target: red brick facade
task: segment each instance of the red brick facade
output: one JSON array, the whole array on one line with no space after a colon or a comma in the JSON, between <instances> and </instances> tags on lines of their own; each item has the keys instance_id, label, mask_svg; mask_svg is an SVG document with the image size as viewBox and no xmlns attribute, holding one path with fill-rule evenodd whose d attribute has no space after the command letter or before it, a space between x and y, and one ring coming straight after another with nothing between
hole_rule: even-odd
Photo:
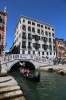
<instances>
[{"instance_id":1,"label":"red brick facade","mask_svg":"<svg viewBox=\"0 0 66 100\"><path fill-rule=\"evenodd\" d=\"M5 42L6 38L6 24L7 16L6 9L5 7L4 12L0 11L0 57L4 55L5 54L5 50L6 40Z\"/></svg>"},{"instance_id":2,"label":"red brick facade","mask_svg":"<svg viewBox=\"0 0 66 100\"><path fill-rule=\"evenodd\" d=\"M60 39L56 38L56 57L64 57L66 53L65 54L66 50L66 41L65 43L64 39Z\"/></svg>"}]
</instances>

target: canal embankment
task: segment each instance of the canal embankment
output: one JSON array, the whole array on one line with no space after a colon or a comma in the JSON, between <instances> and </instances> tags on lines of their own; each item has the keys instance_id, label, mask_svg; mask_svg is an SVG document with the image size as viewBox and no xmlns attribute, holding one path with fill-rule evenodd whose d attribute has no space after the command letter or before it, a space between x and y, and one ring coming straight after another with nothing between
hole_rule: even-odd
<instances>
[{"instance_id":1,"label":"canal embankment","mask_svg":"<svg viewBox=\"0 0 66 100\"><path fill-rule=\"evenodd\" d=\"M23 92L20 86L16 80L11 76L8 76L6 71L4 69L2 72L1 70L0 79L0 100L25 100L25 98L23 94ZM6 75L7 75L7 76L6 77Z\"/></svg>"},{"instance_id":2,"label":"canal embankment","mask_svg":"<svg viewBox=\"0 0 66 100\"><path fill-rule=\"evenodd\" d=\"M62 73L66 75L66 64L61 65L63 64L56 64L58 65L46 66L41 66L37 68L36 69L36 70L41 71L53 72L54 71L60 74L62 74Z\"/></svg>"}]
</instances>

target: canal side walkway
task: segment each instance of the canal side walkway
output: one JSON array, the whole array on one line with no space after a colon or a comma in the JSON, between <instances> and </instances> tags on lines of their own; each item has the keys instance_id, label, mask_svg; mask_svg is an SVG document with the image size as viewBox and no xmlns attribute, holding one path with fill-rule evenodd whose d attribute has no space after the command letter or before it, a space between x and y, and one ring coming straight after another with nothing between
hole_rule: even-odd
<instances>
[{"instance_id":1,"label":"canal side walkway","mask_svg":"<svg viewBox=\"0 0 66 100\"><path fill-rule=\"evenodd\" d=\"M0 100L26 100L23 94L23 92L17 81L11 76L9 76L7 75L7 71L6 70L2 70L0 74Z\"/></svg>"},{"instance_id":2,"label":"canal side walkway","mask_svg":"<svg viewBox=\"0 0 66 100\"><path fill-rule=\"evenodd\" d=\"M60 74L65 74L66 76L66 64L61 65L63 64L56 64L58 65L46 66L41 66L35 69L38 70L50 72L53 72L54 71Z\"/></svg>"}]
</instances>

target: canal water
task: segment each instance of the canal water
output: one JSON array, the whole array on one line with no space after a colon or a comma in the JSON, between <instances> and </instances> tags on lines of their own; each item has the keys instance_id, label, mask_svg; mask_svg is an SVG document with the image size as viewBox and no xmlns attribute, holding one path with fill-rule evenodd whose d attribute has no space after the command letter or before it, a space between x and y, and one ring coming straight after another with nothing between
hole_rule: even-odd
<instances>
[{"instance_id":1,"label":"canal water","mask_svg":"<svg viewBox=\"0 0 66 100\"><path fill-rule=\"evenodd\" d=\"M33 82L30 81L21 76L22 75L18 72L12 72L11 74L18 82L21 86L24 93L24 95L26 99L27 100L66 100L66 76L63 76L54 72L49 73L51 72L44 72L40 71L40 82L37 83Z\"/></svg>"}]
</instances>

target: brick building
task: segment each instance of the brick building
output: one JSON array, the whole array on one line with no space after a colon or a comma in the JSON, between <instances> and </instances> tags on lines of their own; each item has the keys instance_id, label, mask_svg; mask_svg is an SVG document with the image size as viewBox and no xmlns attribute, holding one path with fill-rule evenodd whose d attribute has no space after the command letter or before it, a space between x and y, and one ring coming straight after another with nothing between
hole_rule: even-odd
<instances>
[{"instance_id":1,"label":"brick building","mask_svg":"<svg viewBox=\"0 0 66 100\"><path fill-rule=\"evenodd\" d=\"M63 39L56 38L55 40L56 42L56 57L64 57L66 54L66 41Z\"/></svg>"},{"instance_id":2,"label":"brick building","mask_svg":"<svg viewBox=\"0 0 66 100\"><path fill-rule=\"evenodd\" d=\"M6 8L5 6L4 11L0 11L0 57L4 55L5 53L6 40L6 28L7 16Z\"/></svg>"}]
</instances>

